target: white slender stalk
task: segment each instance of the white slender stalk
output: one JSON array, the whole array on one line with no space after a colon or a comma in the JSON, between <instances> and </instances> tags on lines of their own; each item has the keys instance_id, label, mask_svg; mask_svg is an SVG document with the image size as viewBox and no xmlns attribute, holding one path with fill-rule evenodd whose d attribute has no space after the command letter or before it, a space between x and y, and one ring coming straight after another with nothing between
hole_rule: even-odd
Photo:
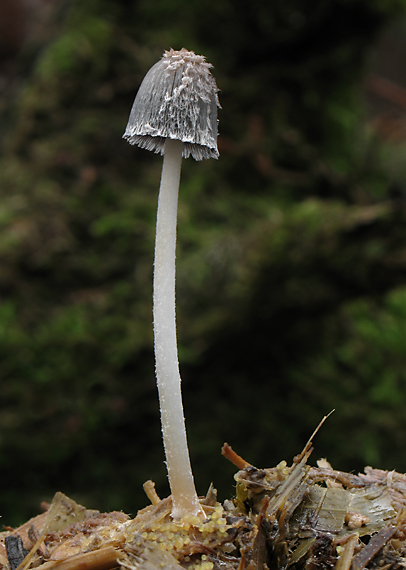
<instances>
[{"instance_id":1,"label":"white slender stalk","mask_svg":"<svg viewBox=\"0 0 406 570\"><path fill-rule=\"evenodd\" d=\"M177 140L166 139L165 149L158 203L155 250L153 298L155 357L161 416L161 421L167 468L173 503L172 515L178 519L186 514L195 515L202 513L195 488L188 451L181 393L181 380L179 370L176 331L175 292L175 265L177 210L183 143Z\"/></svg>"}]
</instances>

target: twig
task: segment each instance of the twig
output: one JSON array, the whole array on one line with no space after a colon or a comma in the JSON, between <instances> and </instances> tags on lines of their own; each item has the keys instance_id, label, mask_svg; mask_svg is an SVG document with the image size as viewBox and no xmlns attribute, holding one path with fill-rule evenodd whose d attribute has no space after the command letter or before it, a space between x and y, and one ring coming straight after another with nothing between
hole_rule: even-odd
<instances>
[{"instance_id":1,"label":"twig","mask_svg":"<svg viewBox=\"0 0 406 570\"><path fill-rule=\"evenodd\" d=\"M108 546L90 552L80 553L61 560L51 561L46 562L40 566L41 570L105 570L109 570L118 566L118 560L121 552L112 546Z\"/></svg>"},{"instance_id":2,"label":"twig","mask_svg":"<svg viewBox=\"0 0 406 570\"><path fill-rule=\"evenodd\" d=\"M143 489L147 496L150 501L151 501L152 505L156 505L161 502L161 500L156 491L155 487L155 483L151 480L147 480L143 485Z\"/></svg>"},{"instance_id":3,"label":"twig","mask_svg":"<svg viewBox=\"0 0 406 570\"><path fill-rule=\"evenodd\" d=\"M252 465L246 461L234 451L228 443L224 443L224 444L221 451L222 455L231 462L239 469L243 469Z\"/></svg>"}]
</instances>

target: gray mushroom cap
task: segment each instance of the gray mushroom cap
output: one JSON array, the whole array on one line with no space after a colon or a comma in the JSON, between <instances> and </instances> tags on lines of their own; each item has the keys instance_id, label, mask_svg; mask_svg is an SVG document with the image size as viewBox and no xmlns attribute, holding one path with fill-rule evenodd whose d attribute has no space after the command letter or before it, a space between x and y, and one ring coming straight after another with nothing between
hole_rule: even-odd
<instances>
[{"instance_id":1,"label":"gray mushroom cap","mask_svg":"<svg viewBox=\"0 0 406 570\"><path fill-rule=\"evenodd\" d=\"M123 137L131 144L135 144L143 148L163 155L166 137L184 142L183 158L191 156L197 160L212 158L218 158L217 139L218 132L217 107L220 107L216 82L210 72L211 64L207 63L203 57L183 48L179 51L171 50L165 52L161 60L150 69L142 82L133 104L128 123Z\"/></svg>"}]
</instances>

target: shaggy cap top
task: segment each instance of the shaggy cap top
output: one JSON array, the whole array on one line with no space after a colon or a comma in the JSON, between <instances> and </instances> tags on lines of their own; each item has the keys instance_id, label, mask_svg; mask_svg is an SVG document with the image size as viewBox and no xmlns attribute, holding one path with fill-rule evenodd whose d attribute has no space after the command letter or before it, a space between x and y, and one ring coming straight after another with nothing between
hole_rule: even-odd
<instances>
[{"instance_id":1,"label":"shaggy cap top","mask_svg":"<svg viewBox=\"0 0 406 570\"><path fill-rule=\"evenodd\" d=\"M220 107L216 82L210 71L212 65L206 62L204 57L183 48L179 51L171 50L165 52L161 60L148 71L137 93L123 137L131 144L136 144L142 148L163 154L166 137L184 142L183 157L186 158L190 155L197 160L219 157L217 146L217 107Z\"/></svg>"}]
</instances>

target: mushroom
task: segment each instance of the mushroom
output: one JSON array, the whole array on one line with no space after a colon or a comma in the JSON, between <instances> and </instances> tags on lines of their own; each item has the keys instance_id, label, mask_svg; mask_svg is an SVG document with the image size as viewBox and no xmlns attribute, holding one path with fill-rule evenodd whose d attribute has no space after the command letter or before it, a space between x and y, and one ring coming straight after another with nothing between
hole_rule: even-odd
<instances>
[{"instance_id":1,"label":"mushroom","mask_svg":"<svg viewBox=\"0 0 406 570\"><path fill-rule=\"evenodd\" d=\"M155 363L161 415L161 421L168 476L173 501L172 516L178 518L188 515L204 516L196 491L189 456L183 410L176 335L175 292L175 264L177 209L181 164L182 159L191 156L197 160L218 158L217 139L217 107L220 107L216 83L210 72L211 65L203 57L183 48L179 51L171 50L165 52L161 60L148 71L137 93L123 137L130 143L164 155L159 194L156 229L153 294L153 308Z\"/></svg>"}]
</instances>

